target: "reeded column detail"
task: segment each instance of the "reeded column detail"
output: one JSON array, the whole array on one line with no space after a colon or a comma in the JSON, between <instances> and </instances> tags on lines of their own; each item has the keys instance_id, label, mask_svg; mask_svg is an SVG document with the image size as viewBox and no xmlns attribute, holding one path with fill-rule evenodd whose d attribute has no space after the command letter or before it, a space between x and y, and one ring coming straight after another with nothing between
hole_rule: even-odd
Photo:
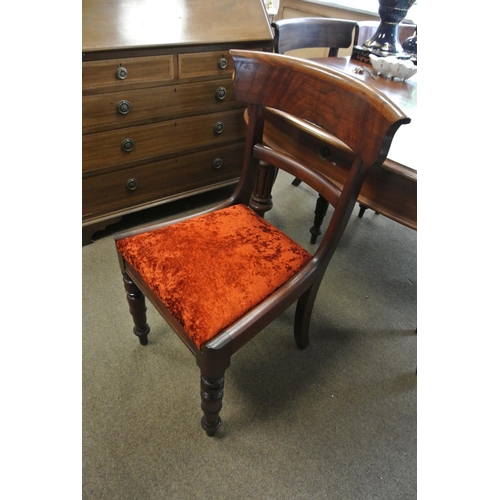
<instances>
[{"instance_id":1,"label":"reeded column detail","mask_svg":"<svg viewBox=\"0 0 500 500\"><path fill-rule=\"evenodd\" d=\"M263 217L265 213L271 209L273 205L271 192L277 173L277 168L264 162L260 162L254 192L252 193L249 205L256 213Z\"/></svg>"}]
</instances>

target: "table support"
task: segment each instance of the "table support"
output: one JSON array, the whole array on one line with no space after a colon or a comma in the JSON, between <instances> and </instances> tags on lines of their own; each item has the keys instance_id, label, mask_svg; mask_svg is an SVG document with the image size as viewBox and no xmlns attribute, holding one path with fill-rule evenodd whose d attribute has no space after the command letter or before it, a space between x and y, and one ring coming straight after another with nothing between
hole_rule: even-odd
<instances>
[{"instance_id":1,"label":"table support","mask_svg":"<svg viewBox=\"0 0 500 500\"><path fill-rule=\"evenodd\" d=\"M264 217L265 212L269 211L273 207L271 191L277 175L277 168L265 162L260 162L256 183L249 205L254 211L262 217Z\"/></svg>"}]
</instances>

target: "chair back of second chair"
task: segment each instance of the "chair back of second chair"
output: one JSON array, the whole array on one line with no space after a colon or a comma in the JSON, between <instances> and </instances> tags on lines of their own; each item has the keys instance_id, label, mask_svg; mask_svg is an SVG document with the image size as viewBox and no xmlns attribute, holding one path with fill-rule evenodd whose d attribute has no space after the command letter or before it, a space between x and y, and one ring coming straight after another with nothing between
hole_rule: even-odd
<instances>
[{"instance_id":1,"label":"chair back of second chair","mask_svg":"<svg viewBox=\"0 0 500 500\"><path fill-rule=\"evenodd\" d=\"M353 33L357 25L355 21L341 19L327 18L310 18L303 18L281 19L271 24L275 31L274 46L274 52L282 54L291 50L307 48L329 48L329 56L337 56L339 48L349 48L353 40Z\"/></svg>"}]
</instances>

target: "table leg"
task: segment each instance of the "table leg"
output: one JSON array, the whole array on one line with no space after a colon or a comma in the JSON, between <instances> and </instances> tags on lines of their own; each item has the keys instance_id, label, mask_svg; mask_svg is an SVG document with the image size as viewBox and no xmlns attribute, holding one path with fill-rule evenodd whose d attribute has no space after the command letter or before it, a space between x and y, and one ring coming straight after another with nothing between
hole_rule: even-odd
<instances>
[{"instance_id":1,"label":"table leg","mask_svg":"<svg viewBox=\"0 0 500 500\"><path fill-rule=\"evenodd\" d=\"M265 212L269 211L273 207L271 191L276 178L278 169L275 167L265 162L260 162L260 163L254 190L251 197L249 205L256 213L263 217L264 217Z\"/></svg>"},{"instance_id":2,"label":"table leg","mask_svg":"<svg viewBox=\"0 0 500 500\"><path fill-rule=\"evenodd\" d=\"M315 244L318 236L322 233L321 229L321 225L326 214L328 209L329 203L325 198L320 195L318 195L315 212L314 226L310 228L311 238L310 243Z\"/></svg>"}]
</instances>

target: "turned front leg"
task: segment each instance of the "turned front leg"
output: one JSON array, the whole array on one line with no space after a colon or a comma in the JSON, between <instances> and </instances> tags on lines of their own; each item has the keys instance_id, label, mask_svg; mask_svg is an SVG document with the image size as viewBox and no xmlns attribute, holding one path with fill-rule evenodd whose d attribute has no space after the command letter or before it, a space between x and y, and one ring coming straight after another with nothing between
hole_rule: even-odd
<instances>
[{"instance_id":1,"label":"turned front leg","mask_svg":"<svg viewBox=\"0 0 500 500\"><path fill-rule=\"evenodd\" d=\"M123 278L125 288L127 295L127 299L129 306L129 310L132 316L134 324L133 332L139 339L140 345L148 345L148 340L147 335L149 334L150 328L147 322L146 311L145 297L144 295L137 286L125 272Z\"/></svg>"},{"instance_id":2,"label":"turned front leg","mask_svg":"<svg viewBox=\"0 0 500 500\"><path fill-rule=\"evenodd\" d=\"M214 436L221 424L219 413L222 407L222 400L224 389L224 375L216 379L210 379L201 374L201 407L204 413L204 414L201 420L201 426L206 432L208 436Z\"/></svg>"}]
</instances>

